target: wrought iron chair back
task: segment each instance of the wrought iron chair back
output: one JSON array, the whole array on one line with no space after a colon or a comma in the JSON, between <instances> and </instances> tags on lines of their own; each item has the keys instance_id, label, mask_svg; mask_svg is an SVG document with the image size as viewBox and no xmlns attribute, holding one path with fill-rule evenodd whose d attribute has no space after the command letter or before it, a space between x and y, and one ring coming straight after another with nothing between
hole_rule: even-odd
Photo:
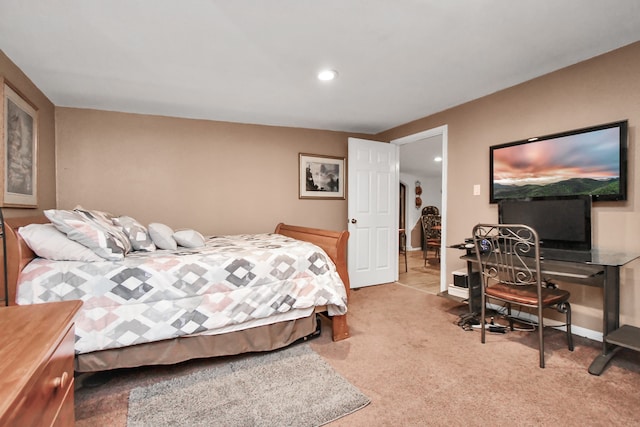
<instances>
[{"instance_id":1,"label":"wrought iron chair back","mask_svg":"<svg viewBox=\"0 0 640 427\"><path fill-rule=\"evenodd\" d=\"M423 240L424 238L423 246L424 250L423 253L423 257L426 265L429 249L435 250L434 251L438 260L440 256L441 238L441 216L437 214L426 214L421 216L421 221L423 232Z\"/></svg>"},{"instance_id":2,"label":"wrought iron chair back","mask_svg":"<svg viewBox=\"0 0 640 427\"><path fill-rule=\"evenodd\" d=\"M440 214L439 209L438 207L431 205L430 206L426 206L422 208L421 215L425 215L430 214L438 215Z\"/></svg>"},{"instance_id":3,"label":"wrought iron chair back","mask_svg":"<svg viewBox=\"0 0 640 427\"><path fill-rule=\"evenodd\" d=\"M478 224L473 229L473 237L477 260L481 275L481 342L485 343L486 313L487 299L502 301L507 309L510 330L514 330L512 312L512 304L536 309L540 359L540 367L544 368L544 342L543 337L544 321L543 312L545 308L555 307L562 313L566 314L567 341L569 350L573 350L571 330L571 313L569 301L570 293L564 290L548 287L542 277L539 235L533 228L523 224Z\"/></svg>"},{"instance_id":4,"label":"wrought iron chair back","mask_svg":"<svg viewBox=\"0 0 640 427\"><path fill-rule=\"evenodd\" d=\"M474 229L474 235L479 237L480 250L476 249L476 253L480 256L479 261L483 267L482 271L488 286L494 283L501 283L516 286L540 285L540 270L539 239L535 230L525 225L511 225L507 227L493 225L487 228Z\"/></svg>"}]
</instances>

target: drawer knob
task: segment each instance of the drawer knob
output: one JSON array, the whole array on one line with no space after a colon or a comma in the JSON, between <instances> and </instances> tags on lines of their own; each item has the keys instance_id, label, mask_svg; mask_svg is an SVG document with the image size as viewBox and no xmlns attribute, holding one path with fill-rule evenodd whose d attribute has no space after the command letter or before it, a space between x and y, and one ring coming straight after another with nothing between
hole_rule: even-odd
<instances>
[{"instance_id":1,"label":"drawer knob","mask_svg":"<svg viewBox=\"0 0 640 427\"><path fill-rule=\"evenodd\" d=\"M69 376L67 372L63 372L62 375L53 379L53 385L54 389L58 390L59 389L63 389L66 387L68 379Z\"/></svg>"}]
</instances>

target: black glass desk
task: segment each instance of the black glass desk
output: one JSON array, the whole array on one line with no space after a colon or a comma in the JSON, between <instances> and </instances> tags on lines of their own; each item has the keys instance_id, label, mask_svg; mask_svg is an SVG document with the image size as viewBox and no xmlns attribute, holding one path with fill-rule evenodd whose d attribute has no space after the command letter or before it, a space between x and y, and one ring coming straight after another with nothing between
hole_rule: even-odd
<instances>
[{"instance_id":1,"label":"black glass desk","mask_svg":"<svg viewBox=\"0 0 640 427\"><path fill-rule=\"evenodd\" d=\"M545 278L603 288L603 347L602 352L591 364L588 370L592 375L600 375L608 363L621 348L627 348L640 352L640 328L628 325L620 325L619 317L620 301L620 268L634 260L640 257L640 253L610 252L594 249L588 252L580 252L556 250L542 250L542 268ZM473 275L473 265L477 263L476 255L470 251L460 258L467 261L469 284L469 305L471 312L480 312L480 284L479 277Z\"/></svg>"}]
</instances>

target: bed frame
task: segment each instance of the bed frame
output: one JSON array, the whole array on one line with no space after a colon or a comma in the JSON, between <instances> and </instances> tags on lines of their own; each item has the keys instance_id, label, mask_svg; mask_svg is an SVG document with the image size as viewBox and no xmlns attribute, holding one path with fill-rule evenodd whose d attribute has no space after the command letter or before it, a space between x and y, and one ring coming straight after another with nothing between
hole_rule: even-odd
<instances>
[{"instance_id":1,"label":"bed frame","mask_svg":"<svg viewBox=\"0 0 640 427\"><path fill-rule=\"evenodd\" d=\"M314 334L318 328L317 312L327 314L322 308L307 318L283 322L220 335L203 335L177 338L150 343L77 355L75 362L75 370L79 372L91 372L148 365L161 365L178 363L189 359L232 355L248 352L267 351L283 347L293 342ZM344 283L348 298L350 293L350 286L346 260L348 231L338 232L312 228L288 225L281 223L276 226L275 233L316 244L324 250L336 265L337 271ZM36 257L17 231L19 227L34 223L46 223L50 221L44 216L5 218L8 300L10 305L15 305L16 291L18 277L23 268ZM347 319L346 315L328 317L331 322L334 342L349 338Z\"/></svg>"}]
</instances>

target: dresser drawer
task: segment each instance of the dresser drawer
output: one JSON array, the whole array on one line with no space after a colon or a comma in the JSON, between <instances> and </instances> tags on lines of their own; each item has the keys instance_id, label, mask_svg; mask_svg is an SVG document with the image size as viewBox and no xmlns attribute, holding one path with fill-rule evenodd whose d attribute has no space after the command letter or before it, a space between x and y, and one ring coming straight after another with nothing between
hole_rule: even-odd
<instances>
[{"instance_id":1,"label":"dresser drawer","mask_svg":"<svg viewBox=\"0 0 640 427\"><path fill-rule=\"evenodd\" d=\"M53 424L59 413L68 414L69 406L73 409L74 375L73 365L74 351L74 336L73 327L70 327L51 357L46 363L42 374L30 389L26 391L13 413L12 421L13 425L26 426L49 426ZM72 417L68 425L74 425Z\"/></svg>"}]
</instances>

